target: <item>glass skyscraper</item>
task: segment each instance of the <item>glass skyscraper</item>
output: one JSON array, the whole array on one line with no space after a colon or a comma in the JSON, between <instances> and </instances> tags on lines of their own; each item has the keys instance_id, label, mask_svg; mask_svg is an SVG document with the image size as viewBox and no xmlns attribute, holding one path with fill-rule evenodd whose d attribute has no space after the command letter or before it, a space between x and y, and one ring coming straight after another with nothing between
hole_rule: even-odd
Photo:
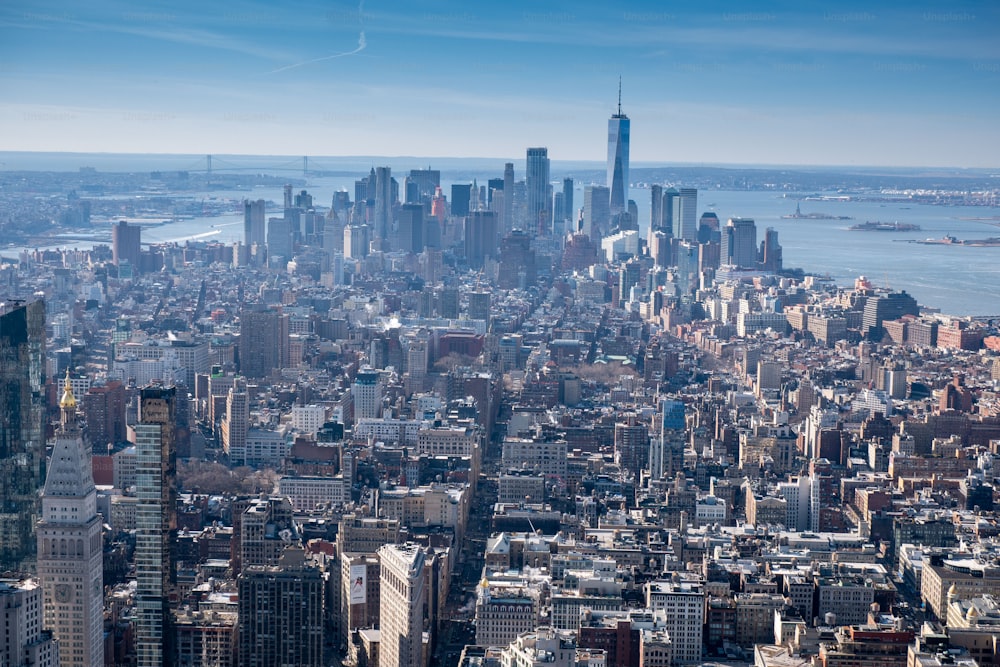
<instances>
[{"instance_id":1,"label":"glass skyscraper","mask_svg":"<svg viewBox=\"0 0 1000 667\"><path fill-rule=\"evenodd\" d=\"M629 148L630 120L621 112L621 100L619 87L618 112L609 119L608 134L607 185L610 191L610 211L612 217L617 216L627 211L629 179Z\"/></svg>"},{"instance_id":2,"label":"glass skyscraper","mask_svg":"<svg viewBox=\"0 0 1000 667\"><path fill-rule=\"evenodd\" d=\"M551 198L549 194L550 182L550 163L547 154L547 148L541 147L527 148L526 165L527 212L527 231L532 234L547 235L551 226Z\"/></svg>"},{"instance_id":3,"label":"glass skyscraper","mask_svg":"<svg viewBox=\"0 0 1000 667\"><path fill-rule=\"evenodd\" d=\"M0 571L12 570L29 571L34 570L36 555L35 524L39 518L40 506L39 490L43 483L45 463L45 303L41 300L25 304L14 302L9 305L0 304Z\"/></svg>"}]
</instances>

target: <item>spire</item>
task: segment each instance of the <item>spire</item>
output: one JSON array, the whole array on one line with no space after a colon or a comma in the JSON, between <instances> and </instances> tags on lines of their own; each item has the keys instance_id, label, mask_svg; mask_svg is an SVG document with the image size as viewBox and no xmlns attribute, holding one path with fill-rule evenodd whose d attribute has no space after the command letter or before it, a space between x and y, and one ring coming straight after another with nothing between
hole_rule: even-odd
<instances>
[{"instance_id":1,"label":"spire","mask_svg":"<svg viewBox=\"0 0 1000 667\"><path fill-rule=\"evenodd\" d=\"M621 105L621 76L619 77L618 98L618 116L622 116Z\"/></svg>"},{"instance_id":2,"label":"spire","mask_svg":"<svg viewBox=\"0 0 1000 667\"><path fill-rule=\"evenodd\" d=\"M60 408L65 409L75 409L77 404L72 390L69 367L67 369L64 384L64 390L60 402Z\"/></svg>"}]
</instances>

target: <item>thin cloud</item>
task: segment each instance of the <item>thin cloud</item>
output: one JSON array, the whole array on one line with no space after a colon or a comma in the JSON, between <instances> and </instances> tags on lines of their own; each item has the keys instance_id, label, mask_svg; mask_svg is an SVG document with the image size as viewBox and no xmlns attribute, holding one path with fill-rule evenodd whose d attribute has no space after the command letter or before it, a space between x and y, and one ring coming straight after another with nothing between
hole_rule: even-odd
<instances>
[{"instance_id":1,"label":"thin cloud","mask_svg":"<svg viewBox=\"0 0 1000 667\"><path fill-rule=\"evenodd\" d=\"M360 31L358 45L354 50L330 55L284 66L270 71L268 74L273 74L320 62L343 57L351 56L359 53L366 48L366 40L364 31Z\"/></svg>"}]
</instances>

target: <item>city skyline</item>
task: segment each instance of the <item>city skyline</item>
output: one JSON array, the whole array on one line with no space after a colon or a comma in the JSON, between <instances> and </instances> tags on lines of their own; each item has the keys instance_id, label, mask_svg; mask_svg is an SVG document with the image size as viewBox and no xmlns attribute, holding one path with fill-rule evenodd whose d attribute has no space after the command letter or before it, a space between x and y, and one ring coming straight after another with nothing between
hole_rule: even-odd
<instances>
[{"instance_id":1,"label":"city skyline","mask_svg":"<svg viewBox=\"0 0 1000 667\"><path fill-rule=\"evenodd\" d=\"M163 8L98 3L87 8L38 1L27 8L0 10L3 33L0 118L12 131L1 150L363 155L513 156L512 138L521 146L547 146L553 160L600 160L603 123L615 111L617 79L622 78L629 116L637 125L631 162L704 162L740 164L807 164L996 167L992 147L1000 137L989 113L1000 96L1000 48L991 35L999 10L983 3L921 3L904 8L847 4L821 12L771 2L750 12L732 2L684 11L641 3L618 8L593 5L554 5L541 12L527 5L478 8L431 5L417 11L384 4L298 5L283 11L250 3L219 10L183 3Z\"/></svg>"}]
</instances>

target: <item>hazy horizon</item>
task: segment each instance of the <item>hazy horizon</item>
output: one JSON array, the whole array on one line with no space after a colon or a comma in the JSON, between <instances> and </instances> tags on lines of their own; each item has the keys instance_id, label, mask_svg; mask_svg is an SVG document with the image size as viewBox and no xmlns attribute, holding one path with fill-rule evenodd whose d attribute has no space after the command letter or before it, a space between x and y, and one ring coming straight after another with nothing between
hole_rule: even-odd
<instances>
[{"instance_id":1,"label":"hazy horizon","mask_svg":"<svg viewBox=\"0 0 1000 667\"><path fill-rule=\"evenodd\" d=\"M483 6L431 1L417 7L394 2L324 3L307 0L279 8L250 0L219 7L183 1L163 6L102 0L83 6L65 2L39 0L0 8L0 87L6 92L0 106L0 151L375 156L522 157L527 146L548 146L551 160L600 161L605 158L607 119L616 109L619 77L622 83L622 109L632 120L632 164L900 167L996 168L1000 131L994 115L1000 99L1000 5L982 2L842 3L828 10L783 1L758 4L750 10L734 0L719 1L683 9L651 2L611 5L590 2L514 3Z\"/></svg>"}]
</instances>

